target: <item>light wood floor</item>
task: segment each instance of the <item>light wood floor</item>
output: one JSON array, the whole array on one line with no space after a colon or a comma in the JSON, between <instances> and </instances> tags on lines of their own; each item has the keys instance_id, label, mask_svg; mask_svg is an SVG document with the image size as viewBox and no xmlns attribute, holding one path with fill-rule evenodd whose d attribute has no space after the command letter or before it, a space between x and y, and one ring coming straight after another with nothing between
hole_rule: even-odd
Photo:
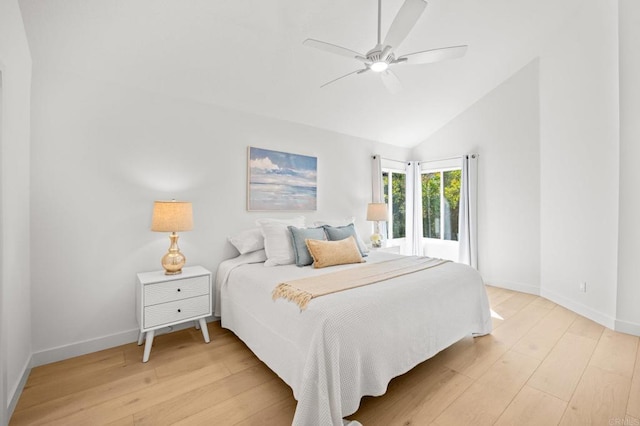
<instances>
[{"instance_id":1,"label":"light wood floor","mask_svg":"<svg viewBox=\"0 0 640 426\"><path fill-rule=\"evenodd\" d=\"M451 425L473 424L526 425L580 424L640 426L640 355L638 337L614 332L542 298L487 286L493 311L503 319L495 318L493 334L479 338L466 338L391 382L386 395L379 397L365 397L358 412L350 416L366 425ZM199 330L191 329L156 337L149 363L141 364L142 348L134 343L51 364L33 369L10 423L14 426L28 424L95 425L168 424L245 425L290 425L296 403L289 388L250 352L236 336L214 323L209 325L212 342L205 346Z\"/></svg>"}]
</instances>

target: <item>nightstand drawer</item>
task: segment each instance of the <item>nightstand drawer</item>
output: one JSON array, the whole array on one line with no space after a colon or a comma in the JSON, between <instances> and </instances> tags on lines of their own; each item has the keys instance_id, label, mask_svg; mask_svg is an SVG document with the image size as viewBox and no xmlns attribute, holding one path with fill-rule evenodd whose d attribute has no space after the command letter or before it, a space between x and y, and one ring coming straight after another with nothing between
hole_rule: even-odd
<instances>
[{"instance_id":1,"label":"nightstand drawer","mask_svg":"<svg viewBox=\"0 0 640 426\"><path fill-rule=\"evenodd\" d=\"M209 315L210 311L211 297L207 295L190 298L156 305L145 308L144 313L144 328L156 327L164 324L168 324L194 317Z\"/></svg>"},{"instance_id":2,"label":"nightstand drawer","mask_svg":"<svg viewBox=\"0 0 640 426\"><path fill-rule=\"evenodd\" d=\"M185 299L197 296L205 295L209 294L209 275L152 284L148 284L144 286L144 305L148 306Z\"/></svg>"}]
</instances>

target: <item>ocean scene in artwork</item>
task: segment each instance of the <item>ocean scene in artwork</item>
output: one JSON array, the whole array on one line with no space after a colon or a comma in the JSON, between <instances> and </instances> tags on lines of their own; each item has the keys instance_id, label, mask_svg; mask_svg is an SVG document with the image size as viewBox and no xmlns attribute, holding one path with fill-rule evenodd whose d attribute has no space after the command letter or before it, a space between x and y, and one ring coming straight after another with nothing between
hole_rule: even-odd
<instances>
[{"instance_id":1,"label":"ocean scene in artwork","mask_svg":"<svg viewBox=\"0 0 640 426\"><path fill-rule=\"evenodd\" d=\"M317 210L317 158L313 157L251 147L249 151L248 202L248 210L262 211L269 210Z\"/></svg>"}]
</instances>

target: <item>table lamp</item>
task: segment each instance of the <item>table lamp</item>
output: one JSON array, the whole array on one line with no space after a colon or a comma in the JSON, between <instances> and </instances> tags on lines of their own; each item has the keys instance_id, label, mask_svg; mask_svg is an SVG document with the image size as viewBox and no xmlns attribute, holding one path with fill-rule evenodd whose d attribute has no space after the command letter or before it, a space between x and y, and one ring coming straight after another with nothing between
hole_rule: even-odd
<instances>
[{"instance_id":1,"label":"table lamp","mask_svg":"<svg viewBox=\"0 0 640 426\"><path fill-rule=\"evenodd\" d=\"M180 274L186 261L185 257L180 251L177 242L179 237L176 232L183 231L190 231L193 227L192 203L186 202L171 200L173 201L155 201L153 212L151 230L159 232L171 232L170 237L170 246L168 251L163 257L161 261L163 267L166 275L171 275Z\"/></svg>"},{"instance_id":2,"label":"table lamp","mask_svg":"<svg viewBox=\"0 0 640 426\"><path fill-rule=\"evenodd\" d=\"M369 203L367 210L367 221L374 221L374 234L372 234L370 238L372 243L372 246L378 248L382 246L382 237L379 232L379 221L388 221L388 208L386 203Z\"/></svg>"}]
</instances>

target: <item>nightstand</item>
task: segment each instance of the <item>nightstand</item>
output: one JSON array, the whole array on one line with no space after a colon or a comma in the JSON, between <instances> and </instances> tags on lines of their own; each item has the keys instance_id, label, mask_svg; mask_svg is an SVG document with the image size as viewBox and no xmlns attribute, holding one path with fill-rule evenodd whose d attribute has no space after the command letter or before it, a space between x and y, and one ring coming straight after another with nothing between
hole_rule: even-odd
<instances>
[{"instance_id":1,"label":"nightstand","mask_svg":"<svg viewBox=\"0 0 640 426\"><path fill-rule=\"evenodd\" d=\"M137 274L137 288L136 297L137 301L136 314L140 330L138 341L138 346L142 344L145 334L146 338L143 359L143 363L148 361L156 330L162 328L190 321L196 321L196 327L200 327L206 344L210 342L205 316L210 316L212 312L211 272L200 266L184 267L181 274L175 275L165 275L164 271L157 271Z\"/></svg>"}]
</instances>

